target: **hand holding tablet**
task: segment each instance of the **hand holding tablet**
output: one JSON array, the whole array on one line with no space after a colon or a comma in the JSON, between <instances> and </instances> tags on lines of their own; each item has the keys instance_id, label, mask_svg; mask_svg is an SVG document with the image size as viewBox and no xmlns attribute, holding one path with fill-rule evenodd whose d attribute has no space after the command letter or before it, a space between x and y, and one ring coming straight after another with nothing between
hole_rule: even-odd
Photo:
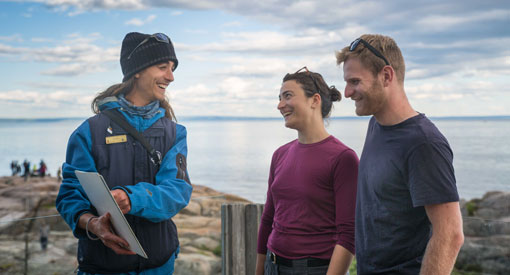
<instances>
[{"instance_id":1,"label":"hand holding tablet","mask_svg":"<svg viewBox=\"0 0 510 275\"><path fill-rule=\"evenodd\" d=\"M93 206L95 207L99 215L102 216L107 213L111 215L110 219L116 233L121 237L128 242L130 250L143 257L147 258L146 254L135 235L125 217L122 210L116 202L103 177L99 174L95 172L85 172L76 170L75 173ZM123 208L126 213L129 211L124 202L123 204ZM104 220L98 221L99 222L105 222ZM99 219L104 218L105 217L100 217Z\"/></svg>"}]
</instances>

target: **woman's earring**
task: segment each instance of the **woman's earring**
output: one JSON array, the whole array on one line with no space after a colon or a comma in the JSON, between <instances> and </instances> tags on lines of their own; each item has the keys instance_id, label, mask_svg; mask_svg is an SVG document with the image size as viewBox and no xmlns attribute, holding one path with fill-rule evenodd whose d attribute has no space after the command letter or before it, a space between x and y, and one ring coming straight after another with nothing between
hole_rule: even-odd
<instances>
[{"instance_id":1,"label":"woman's earring","mask_svg":"<svg viewBox=\"0 0 510 275\"><path fill-rule=\"evenodd\" d=\"M139 78L139 74L135 74L135 78L139 79L137 78Z\"/></svg>"}]
</instances>

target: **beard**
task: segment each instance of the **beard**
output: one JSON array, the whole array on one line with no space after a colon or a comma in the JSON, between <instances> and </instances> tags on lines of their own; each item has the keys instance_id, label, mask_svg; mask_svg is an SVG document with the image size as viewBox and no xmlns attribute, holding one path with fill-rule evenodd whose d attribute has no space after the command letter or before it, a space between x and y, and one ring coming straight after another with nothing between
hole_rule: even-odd
<instances>
[{"instance_id":1,"label":"beard","mask_svg":"<svg viewBox=\"0 0 510 275\"><path fill-rule=\"evenodd\" d=\"M386 97L384 93L384 89L382 84L377 80L379 79L374 79L371 86L369 87L367 91L363 92L362 95L363 96L362 100L356 103L356 114L359 116L373 115L381 110L386 101Z\"/></svg>"}]
</instances>

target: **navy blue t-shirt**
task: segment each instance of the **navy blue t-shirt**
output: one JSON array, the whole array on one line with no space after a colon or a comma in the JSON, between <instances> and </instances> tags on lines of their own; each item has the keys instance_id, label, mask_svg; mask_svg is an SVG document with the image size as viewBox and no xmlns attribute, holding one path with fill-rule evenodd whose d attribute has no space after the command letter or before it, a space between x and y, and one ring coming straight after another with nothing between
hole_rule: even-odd
<instances>
[{"instance_id":1,"label":"navy blue t-shirt","mask_svg":"<svg viewBox=\"0 0 510 275\"><path fill-rule=\"evenodd\" d=\"M419 114L398 124L390 126L381 126L373 116L370 121L359 167L356 213L355 240L358 274L418 274L426 247L431 235L431 225L424 208L426 205L458 201L459 197L457 191L453 165L453 155L447 140L424 114Z\"/></svg>"}]
</instances>

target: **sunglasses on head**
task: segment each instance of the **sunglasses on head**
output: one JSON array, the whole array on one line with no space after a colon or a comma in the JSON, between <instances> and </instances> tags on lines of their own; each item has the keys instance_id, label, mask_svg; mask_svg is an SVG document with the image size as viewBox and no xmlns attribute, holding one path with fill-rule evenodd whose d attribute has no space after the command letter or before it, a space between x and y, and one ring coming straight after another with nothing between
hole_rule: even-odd
<instances>
[{"instance_id":1,"label":"sunglasses on head","mask_svg":"<svg viewBox=\"0 0 510 275\"><path fill-rule=\"evenodd\" d=\"M311 77L312 81L313 82L316 89L316 93L319 93L320 95L320 90L318 85L312 73L308 70L306 66L305 66L294 73L296 74L300 73L304 71L304 73L305 73Z\"/></svg>"},{"instance_id":2,"label":"sunglasses on head","mask_svg":"<svg viewBox=\"0 0 510 275\"><path fill-rule=\"evenodd\" d=\"M372 46L367 42L361 38L357 38L357 39L353 41L350 45L349 49L351 52L355 50L360 43L361 43L367 48L375 55L380 58L383 59L386 65L390 65L388 61L377 49Z\"/></svg>"},{"instance_id":3,"label":"sunglasses on head","mask_svg":"<svg viewBox=\"0 0 510 275\"><path fill-rule=\"evenodd\" d=\"M149 41L149 39L153 38L157 41L162 43L166 43L169 44L170 42L169 37L162 33L156 33L146 38L137 45L131 52L128 56L127 59L128 59L128 61L138 48Z\"/></svg>"}]
</instances>

